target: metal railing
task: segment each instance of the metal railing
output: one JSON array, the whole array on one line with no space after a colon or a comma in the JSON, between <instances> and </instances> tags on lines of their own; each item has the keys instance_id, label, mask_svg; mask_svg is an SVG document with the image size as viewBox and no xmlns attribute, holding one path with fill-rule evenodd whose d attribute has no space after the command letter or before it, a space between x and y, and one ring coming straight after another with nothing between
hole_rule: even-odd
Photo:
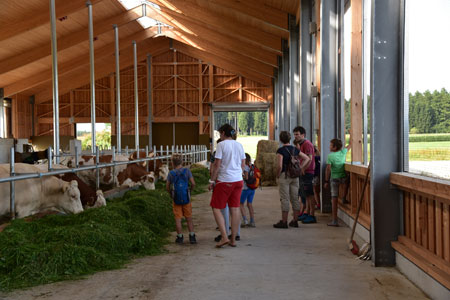
<instances>
[{"instance_id":1,"label":"metal railing","mask_svg":"<svg viewBox=\"0 0 450 300\"><path fill-rule=\"evenodd\" d=\"M96 146L96 160L94 165L83 166L79 166L78 156L81 155L75 146L75 155L69 155L74 157L76 167L61 169L53 169L53 161L55 158L53 155L52 147L48 147L48 168L47 172L30 173L22 174L17 173L15 169L15 147L10 147L10 177L0 178L0 183L10 182L10 215L11 219L15 219L15 182L21 180L40 178L47 176L51 176L69 173L76 173L81 171L96 170L96 187L99 188L100 182L99 169L109 167L113 167L113 175L115 166L125 165L153 161L154 165L154 169L156 172L156 161L160 160L169 166L171 155L175 153L180 153L183 157L183 162L187 165L207 160L207 155L209 151L205 145L185 145L181 146L177 145L172 147L166 146L165 149L162 145L158 151L155 146L152 147L154 155L151 157L147 157L150 154L148 145L145 149L146 157L140 158L137 150L137 159L126 161L115 161L116 152L115 147L112 147L112 161L108 163L99 163L100 154ZM124 151L128 156L128 146ZM149 163L146 164L147 172L149 169ZM66 155L60 155L58 157L68 156ZM120 150L116 153L123 153Z\"/></svg>"}]
</instances>

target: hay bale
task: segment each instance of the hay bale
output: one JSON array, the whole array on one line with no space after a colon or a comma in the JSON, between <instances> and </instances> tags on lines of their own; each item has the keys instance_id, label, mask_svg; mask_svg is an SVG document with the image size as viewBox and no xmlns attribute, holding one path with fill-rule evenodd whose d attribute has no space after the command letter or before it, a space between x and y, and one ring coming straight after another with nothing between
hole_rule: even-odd
<instances>
[{"instance_id":1,"label":"hay bale","mask_svg":"<svg viewBox=\"0 0 450 300\"><path fill-rule=\"evenodd\" d=\"M260 153L276 153L277 149L280 147L278 142L277 141L269 140L259 140L257 146L257 158Z\"/></svg>"},{"instance_id":2,"label":"hay bale","mask_svg":"<svg viewBox=\"0 0 450 300\"><path fill-rule=\"evenodd\" d=\"M260 169L261 173L262 181L262 185L265 186L276 186L277 184L276 172L277 170L277 157L276 153L259 153L255 162L256 166Z\"/></svg>"}]
</instances>

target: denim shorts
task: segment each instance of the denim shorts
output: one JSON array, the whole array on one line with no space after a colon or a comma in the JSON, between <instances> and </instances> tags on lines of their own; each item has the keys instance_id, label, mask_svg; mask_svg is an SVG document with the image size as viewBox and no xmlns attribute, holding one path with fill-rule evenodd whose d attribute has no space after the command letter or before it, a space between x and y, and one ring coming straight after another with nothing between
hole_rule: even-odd
<instances>
[{"instance_id":1,"label":"denim shorts","mask_svg":"<svg viewBox=\"0 0 450 300\"><path fill-rule=\"evenodd\" d=\"M331 180L331 197L339 197L339 186L346 183L346 177L342 178L336 178Z\"/></svg>"}]
</instances>

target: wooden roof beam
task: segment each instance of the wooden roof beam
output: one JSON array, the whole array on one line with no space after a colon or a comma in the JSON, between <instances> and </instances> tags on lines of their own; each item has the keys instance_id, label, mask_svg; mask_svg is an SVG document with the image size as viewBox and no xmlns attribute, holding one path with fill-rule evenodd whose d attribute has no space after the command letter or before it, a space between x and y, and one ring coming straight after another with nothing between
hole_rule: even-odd
<instances>
[{"instance_id":1,"label":"wooden roof beam","mask_svg":"<svg viewBox=\"0 0 450 300\"><path fill-rule=\"evenodd\" d=\"M231 51L237 52L243 55L273 66L277 68L277 56L275 53L271 52L264 48L259 48L257 49L252 45L238 41L230 37L222 35L221 34L204 27L193 22L187 18L173 17L171 13L166 13L152 8L148 5L147 12L147 16L177 28L179 32L184 32L187 36L199 38L213 43Z\"/></svg>"},{"instance_id":2,"label":"wooden roof beam","mask_svg":"<svg viewBox=\"0 0 450 300\"><path fill-rule=\"evenodd\" d=\"M20 15L19 19L16 22L5 25L3 23L0 33L0 41L1 41L28 31L40 26L44 25L50 22L50 18L48 2L45 10L39 12L35 12L31 15L27 16ZM78 11L86 7L86 0L56 0L55 8L56 10L56 18L60 18L69 15ZM91 0L91 3L94 5L104 0Z\"/></svg>"},{"instance_id":3,"label":"wooden roof beam","mask_svg":"<svg viewBox=\"0 0 450 300\"><path fill-rule=\"evenodd\" d=\"M59 77L59 94L62 95L74 89L89 83L89 65L78 68L76 71ZM137 46L138 61L145 59L147 54L156 55L169 48L169 40L163 37L159 37L154 39L141 41ZM115 57L111 55L95 61L96 66L95 69L95 74L96 80L115 72ZM51 100L52 96L52 87L51 82L42 86L42 90L35 95L35 103L37 104ZM130 46L123 50L120 56L120 65L123 70L133 64L133 47Z\"/></svg>"},{"instance_id":4,"label":"wooden roof beam","mask_svg":"<svg viewBox=\"0 0 450 300\"><path fill-rule=\"evenodd\" d=\"M229 71L243 76L247 78L258 82L267 86L271 86L272 82L272 78L245 68L231 61L222 59L222 58L215 55L200 50L177 41L173 41L173 48L179 50L179 51L191 56Z\"/></svg>"},{"instance_id":5,"label":"wooden roof beam","mask_svg":"<svg viewBox=\"0 0 450 300\"><path fill-rule=\"evenodd\" d=\"M173 39L203 51L213 54L224 59L232 61L244 67L267 76L272 77L275 69L271 66L258 61L252 58L244 56L242 54L222 48L210 42L199 39L192 36L188 37L178 32L166 32L166 36L168 36Z\"/></svg>"},{"instance_id":6,"label":"wooden roof beam","mask_svg":"<svg viewBox=\"0 0 450 300\"><path fill-rule=\"evenodd\" d=\"M287 13L281 11L276 9L270 8L264 5L255 4L250 1L241 1L219 0L197 0L196 2L204 3L201 6L214 4L220 6L222 9L227 8L235 11L252 18L260 20L266 23L271 25L289 31Z\"/></svg>"},{"instance_id":7,"label":"wooden roof beam","mask_svg":"<svg viewBox=\"0 0 450 300\"><path fill-rule=\"evenodd\" d=\"M239 21L228 16L219 15L215 12L203 8L186 1L170 0L171 3L174 3L181 13L173 9L171 9L163 5L160 6L161 11L168 14L175 19L182 19L197 23L201 26L216 31L234 38L238 38L244 42L251 42L256 46L262 46L279 54L281 54L281 38L289 37L289 31L286 31L285 34L279 35L263 31L260 27L257 27L252 24L246 24ZM166 3L169 1L154 1L156 2Z\"/></svg>"},{"instance_id":8,"label":"wooden roof beam","mask_svg":"<svg viewBox=\"0 0 450 300\"><path fill-rule=\"evenodd\" d=\"M0 74L4 74L51 55L51 45L50 41L46 41L43 45L37 45L32 49L0 61ZM140 5L138 7L122 13L110 18L96 22L94 22L94 35L97 36L109 31L113 31L112 25L116 24L119 26L126 24L139 18L142 16L142 9ZM79 31L59 38L57 42L58 52L71 47L88 40L88 28L86 27Z\"/></svg>"},{"instance_id":9,"label":"wooden roof beam","mask_svg":"<svg viewBox=\"0 0 450 300\"><path fill-rule=\"evenodd\" d=\"M50 68L37 74L33 74L26 78L19 80L19 81L4 87L5 96L10 96L34 87L43 84L52 80L52 69ZM68 62L58 65L58 75L61 76L74 71L79 68L89 64L89 52ZM156 28L150 28L123 38L119 40L120 51L130 46L133 39L137 42L150 38L156 35ZM95 60L110 55L114 55L115 47L115 43L111 43L95 51Z\"/></svg>"}]
</instances>

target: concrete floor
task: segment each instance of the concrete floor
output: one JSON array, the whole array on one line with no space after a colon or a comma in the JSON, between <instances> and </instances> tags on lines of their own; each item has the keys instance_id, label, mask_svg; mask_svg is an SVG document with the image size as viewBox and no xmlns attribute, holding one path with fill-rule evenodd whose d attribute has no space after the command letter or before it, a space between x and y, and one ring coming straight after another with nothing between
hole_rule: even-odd
<instances>
[{"instance_id":1,"label":"concrete floor","mask_svg":"<svg viewBox=\"0 0 450 300\"><path fill-rule=\"evenodd\" d=\"M422 292L394 268L373 268L370 263L358 260L348 251L346 242L351 230L346 227L333 228L325 226L329 216L319 215L319 224L300 225L300 228L274 229L271 225L279 220L279 196L276 188L265 188L257 191L254 203L256 214L256 228L243 228L241 234L241 240L236 248L226 247L219 249L214 248L213 238L218 234L209 205L210 193L197 196L193 203L194 219L199 243L195 245L186 244L181 246L172 244L168 246L168 254L135 260L124 269L99 273L82 280L52 284L0 296L5 299L183 299L380 299L428 299Z\"/></svg>"}]
</instances>

